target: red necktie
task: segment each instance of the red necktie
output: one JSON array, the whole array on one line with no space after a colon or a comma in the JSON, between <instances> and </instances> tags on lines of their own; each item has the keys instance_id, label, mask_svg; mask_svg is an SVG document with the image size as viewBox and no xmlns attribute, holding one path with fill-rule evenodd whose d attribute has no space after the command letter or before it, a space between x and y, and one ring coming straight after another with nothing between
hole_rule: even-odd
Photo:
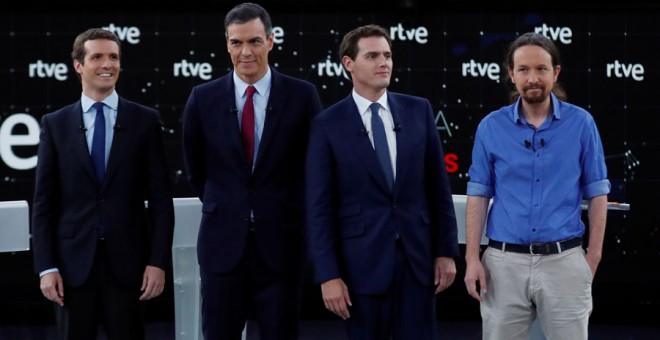
<instances>
[{"instance_id":1,"label":"red necktie","mask_svg":"<svg viewBox=\"0 0 660 340\"><path fill-rule=\"evenodd\" d=\"M245 152L249 167L252 169L254 154L254 132L255 128L253 95L256 90L253 85L248 85L246 92L247 94L245 104L243 108L241 124L241 129Z\"/></svg>"}]
</instances>

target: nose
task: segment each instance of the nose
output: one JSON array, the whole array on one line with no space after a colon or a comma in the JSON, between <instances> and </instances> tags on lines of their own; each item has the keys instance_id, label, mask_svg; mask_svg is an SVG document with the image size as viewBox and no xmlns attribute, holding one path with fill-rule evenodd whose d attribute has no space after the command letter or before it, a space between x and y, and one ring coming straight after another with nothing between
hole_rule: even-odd
<instances>
[{"instance_id":1,"label":"nose","mask_svg":"<svg viewBox=\"0 0 660 340\"><path fill-rule=\"evenodd\" d=\"M390 59L382 55L377 58L380 67L387 67Z\"/></svg>"},{"instance_id":2,"label":"nose","mask_svg":"<svg viewBox=\"0 0 660 340\"><path fill-rule=\"evenodd\" d=\"M539 78L538 74L534 71L531 71L527 77L527 82L533 84L538 82Z\"/></svg>"},{"instance_id":3,"label":"nose","mask_svg":"<svg viewBox=\"0 0 660 340\"><path fill-rule=\"evenodd\" d=\"M241 53L243 56L247 56L251 55L251 50L249 44L244 44L241 49Z\"/></svg>"},{"instance_id":4,"label":"nose","mask_svg":"<svg viewBox=\"0 0 660 340\"><path fill-rule=\"evenodd\" d=\"M102 67L106 68L111 67L114 63L114 61L112 59L108 58L104 58L102 65Z\"/></svg>"}]
</instances>

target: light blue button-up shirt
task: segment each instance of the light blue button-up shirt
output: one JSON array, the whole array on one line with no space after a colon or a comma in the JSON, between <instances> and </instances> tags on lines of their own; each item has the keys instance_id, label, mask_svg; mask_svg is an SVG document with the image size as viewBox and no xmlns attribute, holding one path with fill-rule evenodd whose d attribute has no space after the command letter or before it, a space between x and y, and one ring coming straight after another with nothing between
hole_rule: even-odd
<instances>
[{"instance_id":1,"label":"light blue button-up shirt","mask_svg":"<svg viewBox=\"0 0 660 340\"><path fill-rule=\"evenodd\" d=\"M587 111L574 105L560 101L552 94L552 113L538 129L526 121L520 111L520 99L514 104L490 113L479 123L472 155L472 164L469 171L470 180L467 186L467 195L494 198L487 221L486 235L491 239L503 242L522 244L537 242L552 242L584 235L585 226L581 219L581 201L609 193L610 188L601 140L593 118Z\"/></svg>"}]
</instances>

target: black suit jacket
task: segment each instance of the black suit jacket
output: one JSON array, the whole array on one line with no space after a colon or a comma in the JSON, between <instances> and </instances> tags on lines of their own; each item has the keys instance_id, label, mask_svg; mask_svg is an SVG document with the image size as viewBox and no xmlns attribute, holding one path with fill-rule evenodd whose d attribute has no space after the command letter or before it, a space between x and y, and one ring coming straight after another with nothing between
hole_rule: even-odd
<instances>
[{"instance_id":1,"label":"black suit jacket","mask_svg":"<svg viewBox=\"0 0 660 340\"><path fill-rule=\"evenodd\" d=\"M100 220L104 223L106 247L111 269L118 281L125 286L141 286L145 265L152 265L166 270L170 267L174 217L172 197L158 111L120 98L113 140L103 184L97 183L83 127L81 102L77 102L42 117L35 190L32 214L34 265L37 273L50 268L58 267L65 284L72 286L82 285L89 274L92 266L98 238L97 231Z\"/></svg>"},{"instance_id":2,"label":"black suit jacket","mask_svg":"<svg viewBox=\"0 0 660 340\"><path fill-rule=\"evenodd\" d=\"M301 260L302 242L304 164L310 120L322 109L320 99L314 85L308 82L281 74L271 68L272 82L264 126L253 173L248 166L243 150L235 101L233 77L232 73L193 88L184 111L183 124L184 159L189 180L202 202L202 217L199 231L197 252L200 266L205 271L217 273L229 272L236 267L244 251L248 234L250 211L254 214L254 225L258 249L271 270L285 272L298 268Z\"/></svg>"}]
</instances>

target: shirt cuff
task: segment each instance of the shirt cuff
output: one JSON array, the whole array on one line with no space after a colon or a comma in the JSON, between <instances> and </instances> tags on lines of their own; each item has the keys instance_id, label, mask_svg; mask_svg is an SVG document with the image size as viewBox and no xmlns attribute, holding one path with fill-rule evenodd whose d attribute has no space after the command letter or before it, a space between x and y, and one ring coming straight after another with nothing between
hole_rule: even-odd
<instances>
[{"instance_id":1,"label":"shirt cuff","mask_svg":"<svg viewBox=\"0 0 660 340\"><path fill-rule=\"evenodd\" d=\"M604 179L596 182L591 183L583 187L582 186L583 198L586 199L590 199L597 196L604 195L610 193L611 185L608 179Z\"/></svg>"},{"instance_id":2,"label":"shirt cuff","mask_svg":"<svg viewBox=\"0 0 660 340\"><path fill-rule=\"evenodd\" d=\"M58 268L52 268L43 271L39 273L39 276L40 278L47 274L54 272L59 272Z\"/></svg>"},{"instance_id":3,"label":"shirt cuff","mask_svg":"<svg viewBox=\"0 0 660 340\"><path fill-rule=\"evenodd\" d=\"M492 187L481 184L474 182L469 182L468 181L466 194L469 196L481 196L490 198L493 197L494 191Z\"/></svg>"}]
</instances>

